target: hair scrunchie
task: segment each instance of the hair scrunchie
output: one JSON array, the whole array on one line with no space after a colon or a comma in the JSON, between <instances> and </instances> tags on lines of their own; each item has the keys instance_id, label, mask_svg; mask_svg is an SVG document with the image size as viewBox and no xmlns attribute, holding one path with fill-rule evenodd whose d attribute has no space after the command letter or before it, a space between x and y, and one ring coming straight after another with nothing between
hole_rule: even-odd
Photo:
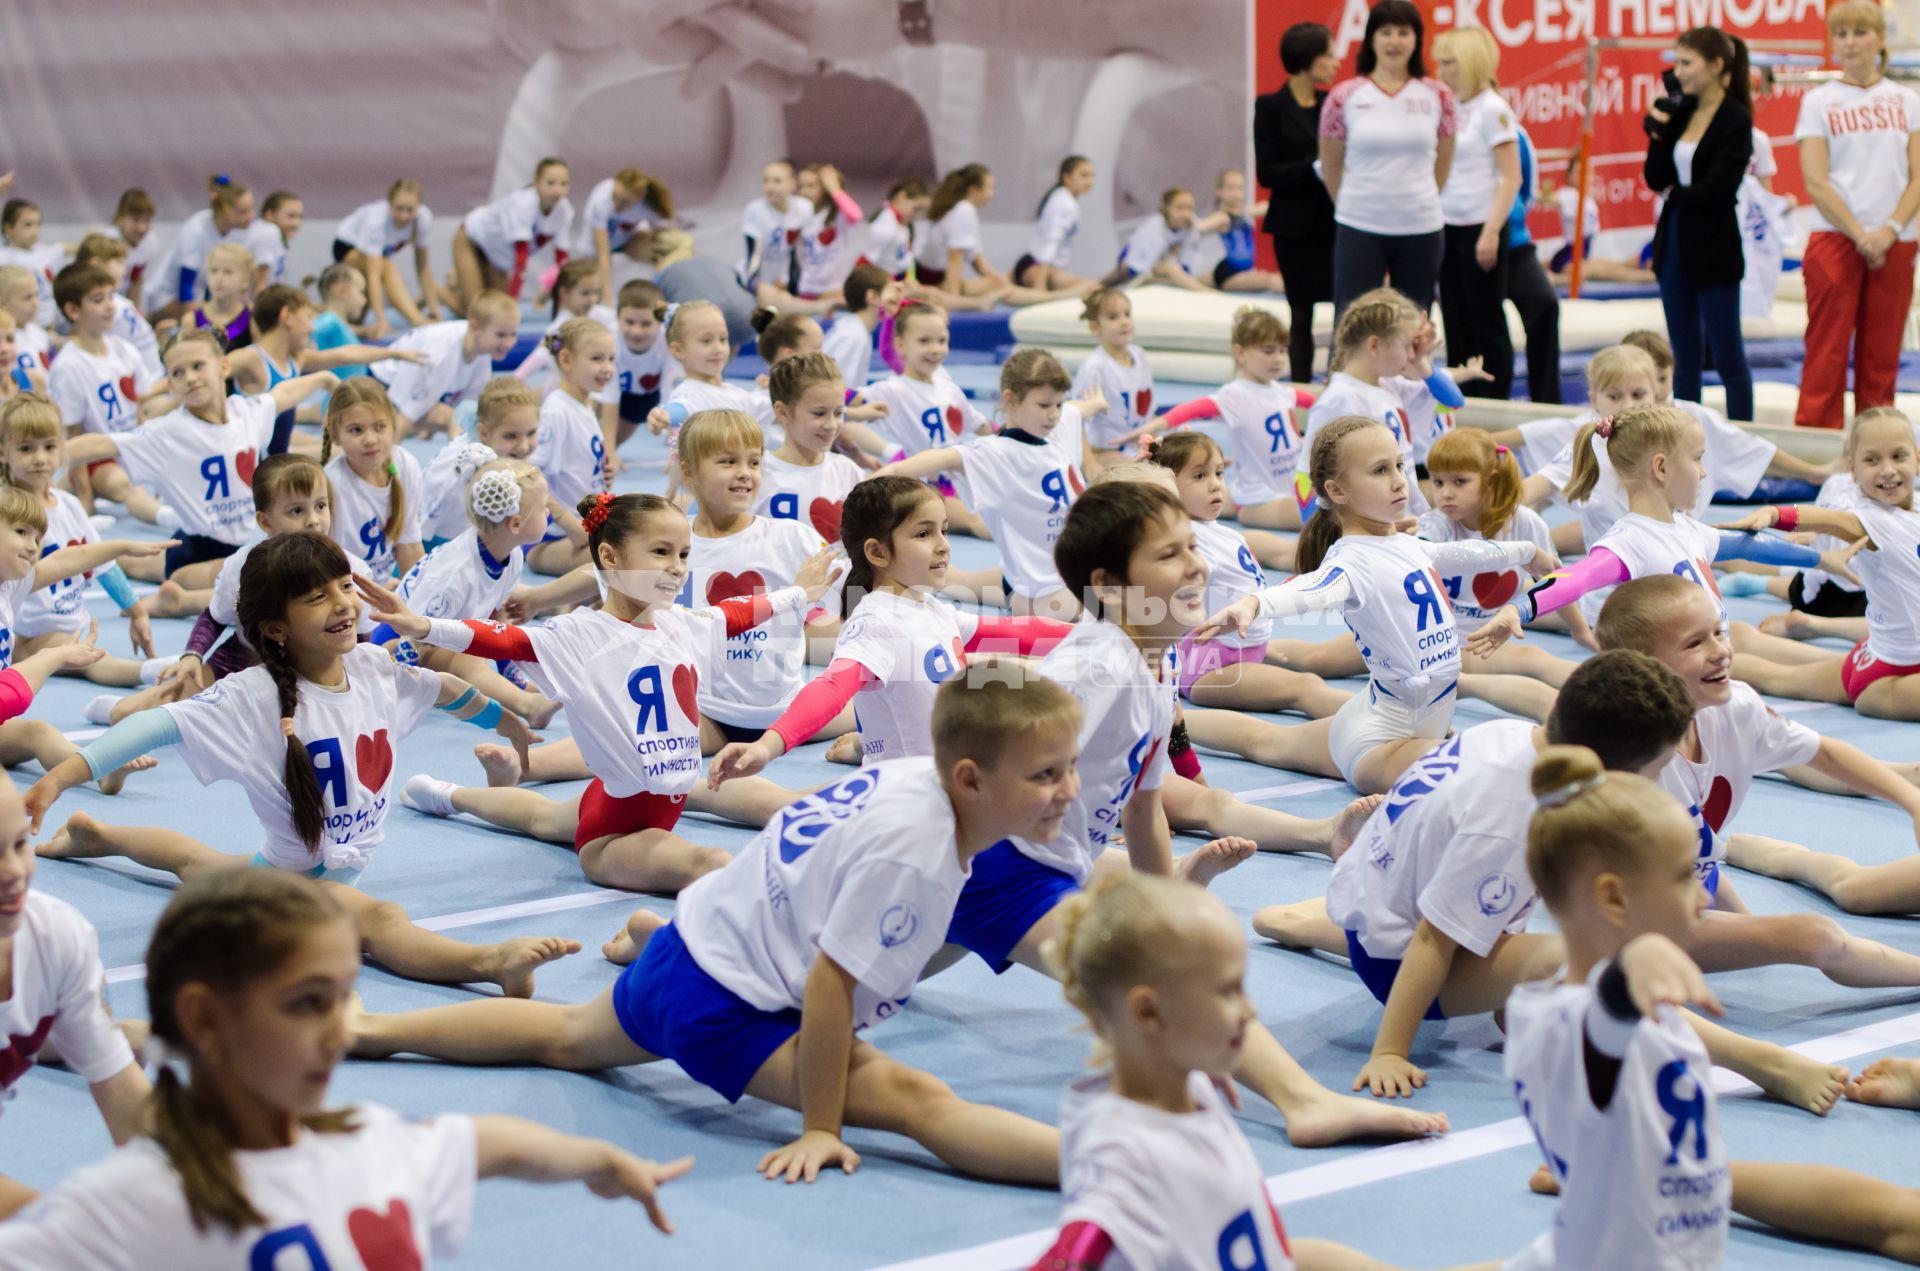
<instances>
[{"instance_id":1,"label":"hair scrunchie","mask_svg":"<svg viewBox=\"0 0 1920 1271\"><path fill-rule=\"evenodd\" d=\"M601 492L595 496L593 505L582 518L583 528L590 534L598 532L605 523L607 519L616 496L609 492Z\"/></svg>"},{"instance_id":2,"label":"hair scrunchie","mask_svg":"<svg viewBox=\"0 0 1920 1271\"><path fill-rule=\"evenodd\" d=\"M496 468L483 473L472 481L469 492L470 505L474 513L490 522L498 524L520 513L522 503L522 488L513 473L504 468Z\"/></svg>"},{"instance_id":3,"label":"hair scrunchie","mask_svg":"<svg viewBox=\"0 0 1920 1271\"><path fill-rule=\"evenodd\" d=\"M1611 415L1597 421L1595 425L1595 434L1604 440L1612 436L1614 429L1614 419Z\"/></svg>"},{"instance_id":4,"label":"hair scrunchie","mask_svg":"<svg viewBox=\"0 0 1920 1271\"><path fill-rule=\"evenodd\" d=\"M1535 798L1535 807L1544 809L1560 807L1588 792L1598 788L1605 780L1605 772L1590 778L1569 783L1544 792Z\"/></svg>"}]
</instances>

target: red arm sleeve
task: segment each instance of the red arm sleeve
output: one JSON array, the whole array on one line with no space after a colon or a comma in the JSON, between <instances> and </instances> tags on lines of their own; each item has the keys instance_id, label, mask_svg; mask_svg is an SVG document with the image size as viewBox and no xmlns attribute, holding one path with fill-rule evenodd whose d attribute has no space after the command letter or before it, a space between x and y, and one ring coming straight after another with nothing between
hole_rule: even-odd
<instances>
[{"instance_id":1,"label":"red arm sleeve","mask_svg":"<svg viewBox=\"0 0 1920 1271\"><path fill-rule=\"evenodd\" d=\"M823 674L813 679L800 690L781 717L769 726L769 730L779 735L787 752L806 742L839 713L856 694L869 685L880 683L879 677L860 662L842 658L834 661Z\"/></svg>"},{"instance_id":2,"label":"red arm sleeve","mask_svg":"<svg viewBox=\"0 0 1920 1271\"><path fill-rule=\"evenodd\" d=\"M526 631L521 627L478 620L467 620L463 623L472 633L472 638L465 652L484 659L535 662L539 661Z\"/></svg>"},{"instance_id":3,"label":"red arm sleeve","mask_svg":"<svg viewBox=\"0 0 1920 1271\"><path fill-rule=\"evenodd\" d=\"M1104 1230L1092 1222L1082 1220L1069 1223L1061 1231L1055 1243L1032 1264L1029 1271L1097 1271L1114 1248L1114 1241Z\"/></svg>"},{"instance_id":4,"label":"red arm sleeve","mask_svg":"<svg viewBox=\"0 0 1920 1271\"><path fill-rule=\"evenodd\" d=\"M765 622L774 613L771 598L763 594L749 597L736 597L721 601L717 606L725 616L728 637L737 636Z\"/></svg>"},{"instance_id":5,"label":"red arm sleeve","mask_svg":"<svg viewBox=\"0 0 1920 1271\"><path fill-rule=\"evenodd\" d=\"M515 263L509 279L507 290L509 294L516 299L520 297L530 253L531 244L525 240L514 243Z\"/></svg>"},{"instance_id":6,"label":"red arm sleeve","mask_svg":"<svg viewBox=\"0 0 1920 1271\"><path fill-rule=\"evenodd\" d=\"M1624 562L1608 548L1600 547L1594 549L1571 567L1549 574L1534 584L1527 597L1532 611L1529 620L1554 611L1597 589L1628 581L1630 572Z\"/></svg>"},{"instance_id":7,"label":"red arm sleeve","mask_svg":"<svg viewBox=\"0 0 1920 1271\"><path fill-rule=\"evenodd\" d=\"M1220 417L1221 412L1219 406L1212 397L1200 397L1185 402L1171 409L1163 418L1168 429L1177 428L1195 420Z\"/></svg>"},{"instance_id":8,"label":"red arm sleeve","mask_svg":"<svg viewBox=\"0 0 1920 1271\"><path fill-rule=\"evenodd\" d=\"M970 653L979 651L983 644L991 646L989 652L1016 653L1023 656L1039 656L1048 652L1071 631L1071 623L1035 616L981 615L974 633L963 649Z\"/></svg>"},{"instance_id":9,"label":"red arm sleeve","mask_svg":"<svg viewBox=\"0 0 1920 1271\"><path fill-rule=\"evenodd\" d=\"M0 672L0 722L9 721L24 714L32 701L33 691L25 677L16 669L10 667Z\"/></svg>"}]
</instances>

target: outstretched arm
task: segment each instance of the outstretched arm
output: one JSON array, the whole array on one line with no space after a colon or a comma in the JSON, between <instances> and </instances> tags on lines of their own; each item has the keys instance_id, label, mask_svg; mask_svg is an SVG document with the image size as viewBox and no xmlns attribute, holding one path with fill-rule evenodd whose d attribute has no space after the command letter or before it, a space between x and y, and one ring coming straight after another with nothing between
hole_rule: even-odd
<instances>
[{"instance_id":1,"label":"outstretched arm","mask_svg":"<svg viewBox=\"0 0 1920 1271\"><path fill-rule=\"evenodd\" d=\"M884 465L874 472L874 476L893 476L922 479L944 472L964 472L965 466L962 451L957 447L939 447Z\"/></svg>"},{"instance_id":2,"label":"outstretched arm","mask_svg":"<svg viewBox=\"0 0 1920 1271\"><path fill-rule=\"evenodd\" d=\"M487 1115L474 1118L477 1174L480 1179L504 1177L534 1182L583 1182L597 1195L608 1199L629 1198L641 1202L657 1230L672 1235L674 1228L656 1199L659 1186L685 1175L694 1165L691 1156L663 1164L639 1158L612 1144L600 1140L565 1134L534 1122L511 1116Z\"/></svg>"}]
</instances>

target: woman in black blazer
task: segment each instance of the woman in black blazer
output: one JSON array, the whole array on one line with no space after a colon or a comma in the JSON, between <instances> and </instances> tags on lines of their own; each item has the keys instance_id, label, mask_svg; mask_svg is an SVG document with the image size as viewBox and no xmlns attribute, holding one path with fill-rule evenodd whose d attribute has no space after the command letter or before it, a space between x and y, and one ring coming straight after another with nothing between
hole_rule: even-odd
<instances>
[{"instance_id":1,"label":"woman in black blazer","mask_svg":"<svg viewBox=\"0 0 1920 1271\"><path fill-rule=\"evenodd\" d=\"M1339 71L1329 28L1317 23L1298 23L1284 32L1280 48L1282 64L1290 77L1280 91L1256 98L1253 124L1257 179L1271 194L1263 228L1271 236L1291 313L1289 361L1293 381L1309 382L1314 372L1313 305L1332 298L1332 262L1335 227L1332 202L1314 166L1319 156L1319 117L1327 89Z\"/></svg>"},{"instance_id":2,"label":"woman in black blazer","mask_svg":"<svg viewBox=\"0 0 1920 1271\"><path fill-rule=\"evenodd\" d=\"M1653 243L1653 258L1674 357L1674 397L1696 401L1700 398L1704 335L1725 388L1729 419L1752 420L1753 390L1740 327L1739 290L1744 271L1743 240L1736 213L1736 193L1751 161L1753 124L1748 56L1744 42L1714 27L1689 29L1677 39L1674 72L1685 98L1671 114L1662 101L1650 108L1646 125L1651 139L1643 170L1646 184L1665 199Z\"/></svg>"}]
</instances>

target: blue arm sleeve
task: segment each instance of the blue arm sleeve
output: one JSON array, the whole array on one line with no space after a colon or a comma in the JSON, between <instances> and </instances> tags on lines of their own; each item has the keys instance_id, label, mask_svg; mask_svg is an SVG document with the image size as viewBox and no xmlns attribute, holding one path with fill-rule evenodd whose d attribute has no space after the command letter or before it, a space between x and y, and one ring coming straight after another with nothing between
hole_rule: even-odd
<instances>
[{"instance_id":1,"label":"blue arm sleeve","mask_svg":"<svg viewBox=\"0 0 1920 1271\"><path fill-rule=\"evenodd\" d=\"M142 711L126 718L80 751L94 779L112 772L141 755L156 749L177 744L183 739L177 723L171 711L157 707Z\"/></svg>"},{"instance_id":2,"label":"blue arm sleeve","mask_svg":"<svg viewBox=\"0 0 1920 1271\"><path fill-rule=\"evenodd\" d=\"M177 300L182 303L189 303L193 300L198 278L198 271L182 266L179 271L179 279Z\"/></svg>"},{"instance_id":3,"label":"blue arm sleeve","mask_svg":"<svg viewBox=\"0 0 1920 1271\"><path fill-rule=\"evenodd\" d=\"M1771 532L1748 533L1739 531L1722 531L1714 560L1740 559L1761 564L1788 565L1803 568L1818 568L1821 558L1821 552L1814 547L1801 545Z\"/></svg>"},{"instance_id":4,"label":"blue arm sleeve","mask_svg":"<svg viewBox=\"0 0 1920 1271\"><path fill-rule=\"evenodd\" d=\"M117 562L111 562L103 569L96 572L96 579L115 605L123 612L133 606L137 600L128 577Z\"/></svg>"},{"instance_id":5,"label":"blue arm sleeve","mask_svg":"<svg viewBox=\"0 0 1920 1271\"><path fill-rule=\"evenodd\" d=\"M1443 408L1454 410L1460 409L1465 404L1465 398L1458 385L1444 369L1438 368L1424 381L1428 390Z\"/></svg>"}]
</instances>

